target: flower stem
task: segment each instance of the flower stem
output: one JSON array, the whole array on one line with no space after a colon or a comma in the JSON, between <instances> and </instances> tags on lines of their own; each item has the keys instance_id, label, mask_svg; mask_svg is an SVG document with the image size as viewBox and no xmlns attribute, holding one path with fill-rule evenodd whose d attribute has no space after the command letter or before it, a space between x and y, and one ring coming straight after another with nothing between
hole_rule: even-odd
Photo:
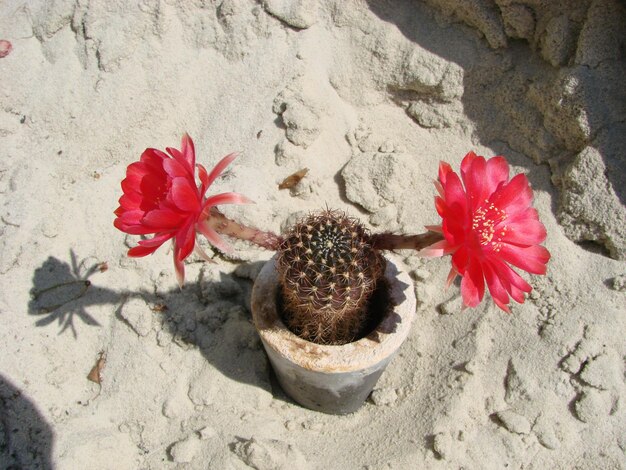
<instances>
[{"instance_id":1,"label":"flower stem","mask_svg":"<svg viewBox=\"0 0 626 470\"><path fill-rule=\"evenodd\" d=\"M373 247L377 249L384 250L411 249L420 250L444 239L443 235L436 232L430 231L425 233L416 235L398 235L386 232L386 233L375 234L371 235L370 241Z\"/></svg>"},{"instance_id":2,"label":"flower stem","mask_svg":"<svg viewBox=\"0 0 626 470\"><path fill-rule=\"evenodd\" d=\"M212 207L206 223L214 230L220 234L244 240L266 249L274 251L278 250L279 246L283 239L282 237L272 232L264 231L251 227L246 226L236 222L228 218L216 208Z\"/></svg>"}]
</instances>

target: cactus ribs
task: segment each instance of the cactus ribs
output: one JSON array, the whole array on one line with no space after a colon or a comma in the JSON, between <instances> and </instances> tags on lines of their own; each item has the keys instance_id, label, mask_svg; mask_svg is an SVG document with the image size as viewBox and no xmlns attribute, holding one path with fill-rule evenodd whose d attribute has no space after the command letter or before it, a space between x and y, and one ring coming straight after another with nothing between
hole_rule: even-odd
<instances>
[{"instance_id":1,"label":"cactus ribs","mask_svg":"<svg viewBox=\"0 0 626 470\"><path fill-rule=\"evenodd\" d=\"M327 210L320 213L312 214L297 223L284 238L278 251L277 264L282 289L280 293L283 310L283 319L289 329L302 338L321 344L345 344L365 335L374 327L370 306L373 293L379 288L384 288L385 261L380 252L371 245L369 232L356 220L338 211Z\"/></svg>"}]
</instances>

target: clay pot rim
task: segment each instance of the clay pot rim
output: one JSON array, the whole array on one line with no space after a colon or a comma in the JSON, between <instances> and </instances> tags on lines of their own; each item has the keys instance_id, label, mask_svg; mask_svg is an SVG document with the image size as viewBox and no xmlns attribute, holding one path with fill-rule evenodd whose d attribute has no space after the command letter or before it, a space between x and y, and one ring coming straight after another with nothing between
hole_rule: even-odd
<instances>
[{"instance_id":1,"label":"clay pot rim","mask_svg":"<svg viewBox=\"0 0 626 470\"><path fill-rule=\"evenodd\" d=\"M387 360L396 352L408 335L416 310L416 303L413 284L402 262L395 255L385 254L387 261L385 275L390 287L390 296L395 305L371 334L357 341L343 345L321 345L302 339L287 329L277 313L276 301L278 285L278 274L275 267L275 256L267 262L257 277L252 292L252 310L254 323L265 345L292 362L306 369L326 373L343 373L376 367L380 362Z\"/></svg>"}]
</instances>

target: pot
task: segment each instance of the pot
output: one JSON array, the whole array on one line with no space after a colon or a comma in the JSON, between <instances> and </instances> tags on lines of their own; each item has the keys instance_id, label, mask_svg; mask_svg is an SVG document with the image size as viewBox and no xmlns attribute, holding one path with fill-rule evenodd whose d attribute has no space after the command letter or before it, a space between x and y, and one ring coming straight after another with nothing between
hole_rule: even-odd
<instances>
[{"instance_id":1,"label":"pot","mask_svg":"<svg viewBox=\"0 0 626 470\"><path fill-rule=\"evenodd\" d=\"M389 297L390 302L380 323L370 334L356 341L343 345L323 345L312 343L293 334L283 323L278 312L279 279L274 257L264 265L253 286L251 304L253 320L280 385L287 394L298 403L313 410L333 414L346 414L356 411L368 397L382 373L407 337L416 312L416 300L413 285L404 265L394 256L386 255L385 277L389 287Z\"/></svg>"}]
</instances>

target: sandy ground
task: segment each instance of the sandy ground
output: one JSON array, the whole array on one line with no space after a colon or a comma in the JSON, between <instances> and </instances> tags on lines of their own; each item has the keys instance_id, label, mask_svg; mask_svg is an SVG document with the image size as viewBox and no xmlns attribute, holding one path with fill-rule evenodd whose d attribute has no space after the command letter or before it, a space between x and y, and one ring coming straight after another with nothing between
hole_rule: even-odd
<instances>
[{"instance_id":1,"label":"sandy ground","mask_svg":"<svg viewBox=\"0 0 626 470\"><path fill-rule=\"evenodd\" d=\"M14 44L11 53L0 60L0 467L78 469L227 469L626 468L626 267L626 166L625 13L618 1L368 1L240 0L206 1L6 0L0 4L0 37ZM423 260L403 252L414 279L419 308L411 334L360 412L339 418L297 407L276 385L250 319L249 294L256 271L272 254L238 242L233 258L215 254L216 265L190 258L185 288L179 291L167 247L148 258L133 261L124 254L137 240L115 230L112 224L125 168L147 147L177 146L185 130L195 139L198 161L210 167L231 150L243 153L214 191L238 190L258 202L246 207L223 207L230 216L268 230L281 231L299 215L329 206L359 217L374 231L420 232L425 224L437 223L432 182L440 159L457 166L468 149L487 156L506 154L515 172L526 172L535 190L535 204L548 230L546 245L552 254L547 276L531 278L535 291L508 316L488 302L461 313L458 285L444 291L449 259ZM310 172L293 190L277 190L279 181L305 166ZM100 365L100 385L86 378L96 363Z\"/></svg>"}]
</instances>

